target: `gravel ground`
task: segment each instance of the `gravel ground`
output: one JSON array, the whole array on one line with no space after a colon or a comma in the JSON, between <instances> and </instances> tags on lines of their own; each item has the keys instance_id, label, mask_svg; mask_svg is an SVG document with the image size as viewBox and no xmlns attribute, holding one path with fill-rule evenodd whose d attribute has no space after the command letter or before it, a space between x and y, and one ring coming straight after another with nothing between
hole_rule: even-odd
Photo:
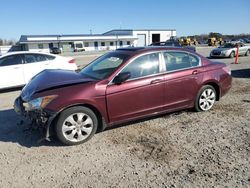
<instances>
[{"instance_id":1,"label":"gravel ground","mask_svg":"<svg viewBox=\"0 0 250 188\"><path fill-rule=\"evenodd\" d=\"M131 187L250 187L250 61L250 57L240 57L240 65L231 65L232 59L219 59L230 65L233 70L233 86L229 93L218 102L211 111L198 113L187 110L128 124L111 129L95 135L91 140L84 144L71 147L63 146L57 141L37 143L37 141L41 136L37 130L28 130L28 122L22 122L12 109L13 100L21 91L11 91L0 93L0 164L1 168L0 175L0 187ZM80 56L76 58L79 66L86 64L91 57ZM211 48L199 48L198 52L207 56Z\"/></svg>"}]
</instances>

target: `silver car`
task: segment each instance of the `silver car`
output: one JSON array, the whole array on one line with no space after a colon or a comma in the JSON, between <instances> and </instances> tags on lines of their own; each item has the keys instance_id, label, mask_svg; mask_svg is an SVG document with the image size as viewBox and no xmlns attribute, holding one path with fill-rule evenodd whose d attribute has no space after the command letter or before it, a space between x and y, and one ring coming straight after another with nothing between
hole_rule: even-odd
<instances>
[{"instance_id":1,"label":"silver car","mask_svg":"<svg viewBox=\"0 0 250 188\"><path fill-rule=\"evenodd\" d=\"M232 43L226 43L223 45L217 48L212 50L210 54L210 57L228 57L232 58L235 57L237 49L237 44L239 45L239 55L243 55L248 56L250 53L250 46L246 46L246 45L242 43L236 43L230 42Z\"/></svg>"}]
</instances>

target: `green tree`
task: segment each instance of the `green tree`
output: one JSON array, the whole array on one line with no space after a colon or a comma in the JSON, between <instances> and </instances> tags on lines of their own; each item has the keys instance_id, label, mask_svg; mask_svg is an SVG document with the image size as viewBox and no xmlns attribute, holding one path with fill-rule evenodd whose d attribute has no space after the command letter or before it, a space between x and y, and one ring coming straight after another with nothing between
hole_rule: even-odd
<instances>
[{"instance_id":1,"label":"green tree","mask_svg":"<svg viewBox=\"0 0 250 188\"><path fill-rule=\"evenodd\" d=\"M209 34L209 38L215 37L216 38L222 38L223 35L221 33L211 32Z\"/></svg>"}]
</instances>

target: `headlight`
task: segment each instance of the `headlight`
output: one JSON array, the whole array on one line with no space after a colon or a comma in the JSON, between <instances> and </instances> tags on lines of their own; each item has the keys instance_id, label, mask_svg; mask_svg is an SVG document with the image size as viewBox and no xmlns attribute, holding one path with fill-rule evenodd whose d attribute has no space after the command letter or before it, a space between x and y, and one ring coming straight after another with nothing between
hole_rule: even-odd
<instances>
[{"instance_id":1,"label":"headlight","mask_svg":"<svg viewBox=\"0 0 250 188\"><path fill-rule=\"evenodd\" d=\"M227 51L221 51L221 54L225 55Z\"/></svg>"},{"instance_id":2,"label":"headlight","mask_svg":"<svg viewBox=\"0 0 250 188\"><path fill-rule=\"evenodd\" d=\"M31 111L29 110L41 109L45 108L49 103L57 97L57 95L49 95L51 96L47 96L34 99L28 102L27 108L29 108L26 110Z\"/></svg>"}]
</instances>

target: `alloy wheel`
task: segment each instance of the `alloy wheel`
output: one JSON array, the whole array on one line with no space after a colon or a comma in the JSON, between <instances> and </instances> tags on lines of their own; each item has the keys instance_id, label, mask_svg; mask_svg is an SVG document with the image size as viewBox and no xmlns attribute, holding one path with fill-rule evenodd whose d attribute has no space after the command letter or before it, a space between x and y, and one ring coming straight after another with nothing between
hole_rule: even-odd
<instances>
[{"instance_id":1,"label":"alloy wheel","mask_svg":"<svg viewBox=\"0 0 250 188\"><path fill-rule=\"evenodd\" d=\"M63 123L62 128L62 132L65 138L71 142L80 142L88 138L91 133L92 133L93 127L93 121L91 118L91 117L84 113L74 113L67 117Z\"/></svg>"},{"instance_id":2,"label":"alloy wheel","mask_svg":"<svg viewBox=\"0 0 250 188\"><path fill-rule=\"evenodd\" d=\"M213 90L209 88L208 88L204 90L200 96L199 100L199 104L200 108L204 111L206 111L212 108L213 105L216 99L216 95L214 91L215 90Z\"/></svg>"}]
</instances>

